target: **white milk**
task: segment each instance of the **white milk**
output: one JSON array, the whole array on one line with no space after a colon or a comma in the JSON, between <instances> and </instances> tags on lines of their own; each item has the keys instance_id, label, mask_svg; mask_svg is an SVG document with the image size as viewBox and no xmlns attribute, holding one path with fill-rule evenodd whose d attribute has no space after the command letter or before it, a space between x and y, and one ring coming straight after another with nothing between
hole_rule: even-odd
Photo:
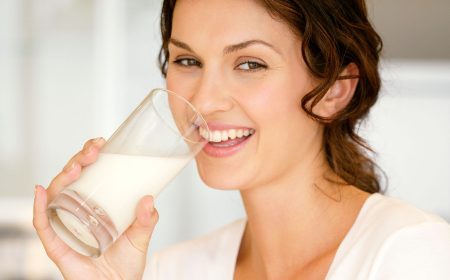
<instances>
[{"instance_id":1,"label":"white milk","mask_svg":"<svg viewBox=\"0 0 450 280\"><path fill-rule=\"evenodd\" d=\"M83 170L80 178L66 189L75 191L91 203L96 205L103 209L112 221L119 235L132 223L135 218L135 213L136 207L140 199L145 195L151 195L156 197L163 188L180 172L190 159L190 156L183 157L167 158L100 153L96 162L92 165ZM95 241L80 225L72 216L60 211L57 211L59 217L64 225L68 228L77 228L78 237L90 246L95 247ZM59 235L66 235L60 230L56 229ZM67 242L69 238L61 236Z\"/></svg>"}]
</instances>

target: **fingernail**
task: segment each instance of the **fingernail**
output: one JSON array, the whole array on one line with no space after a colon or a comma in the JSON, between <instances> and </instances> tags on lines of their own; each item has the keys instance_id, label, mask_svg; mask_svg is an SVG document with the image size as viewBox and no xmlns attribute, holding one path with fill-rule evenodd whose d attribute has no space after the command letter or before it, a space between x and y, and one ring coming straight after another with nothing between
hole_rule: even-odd
<instances>
[{"instance_id":1,"label":"fingernail","mask_svg":"<svg viewBox=\"0 0 450 280\"><path fill-rule=\"evenodd\" d=\"M154 203L152 202L153 203L149 206L148 211L150 215L153 214L155 208L154 207Z\"/></svg>"},{"instance_id":2,"label":"fingernail","mask_svg":"<svg viewBox=\"0 0 450 280\"><path fill-rule=\"evenodd\" d=\"M154 207L152 206L151 205L148 209L148 213L151 215L154 211Z\"/></svg>"},{"instance_id":3,"label":"fingernail","mask_svg":"<svg viewBox=\"0 0 450 280\"><path fill-rule=\"evenodd\" d=\"M38 185L35 185L34 194L35 197L37 192L38 186Z\"/></svg>"},{"instance_id":4,"label":"fingernail","mask_svg":"<svg viewBox=\"0 0 450 280\"><path fill-rule=\"evenodd\" d=\"M94 141L91 142L95 143L99 142L102 138L103 137L99 137L92 140Z\"/></svg>"}]
</instances>

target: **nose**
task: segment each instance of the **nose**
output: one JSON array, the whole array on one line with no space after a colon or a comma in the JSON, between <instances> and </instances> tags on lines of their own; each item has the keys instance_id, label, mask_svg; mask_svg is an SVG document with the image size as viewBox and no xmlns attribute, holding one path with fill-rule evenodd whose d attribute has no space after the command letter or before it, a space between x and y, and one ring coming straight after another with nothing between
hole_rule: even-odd
<instances>
[{"instance_id":1,"label":"nose","mask_svg":"<svg viewBox=\"0 0 450 280\"><path fill-rule=\"evenodd\" d=\"M210 116L216 113L221 112L225 112L231 110L233 106L233 101L231 97L227 92L226 85L223 78L224 76L217 72L209 71L205 69L197 83L195 87L194 86L194 91L190 101L199 112L205 117Z\"/></svg>"}]
</instances>

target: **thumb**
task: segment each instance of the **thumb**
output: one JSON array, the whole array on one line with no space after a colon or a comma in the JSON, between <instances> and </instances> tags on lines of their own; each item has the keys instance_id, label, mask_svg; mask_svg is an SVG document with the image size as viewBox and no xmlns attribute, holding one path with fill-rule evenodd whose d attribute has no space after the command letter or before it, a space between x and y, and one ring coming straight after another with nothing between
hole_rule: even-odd
<instances>
[{"instance_id":1,"label":"thumb","mask_svg":"<svg viewBox=\"0 0 450 280\"><path fill-rule=\"evenodd\" d=\"M127 237L133 246L141 252L146 253L152 233L156 224L158 220L158 213L154 206L154 200L152 196L144 196L140 201L137 207L136 212L136 219L131 226L127 229L125 233Z\"/></svg>"}]
</instances>

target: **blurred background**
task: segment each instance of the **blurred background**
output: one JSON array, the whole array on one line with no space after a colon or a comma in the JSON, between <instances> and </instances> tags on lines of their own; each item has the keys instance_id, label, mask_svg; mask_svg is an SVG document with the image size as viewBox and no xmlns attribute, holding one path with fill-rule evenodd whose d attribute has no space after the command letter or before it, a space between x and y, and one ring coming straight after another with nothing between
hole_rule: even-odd
<instances>
[{"instance_id":1,"label":"blurred background","mask_svg":"<svg viewBox=\"0 0 450 280\"><path fill-rule=\"evenodd\" d=\"M73 154L79 150L87 139L99 136L109 137L114 130L146 95L151 88L165 86L155 62L160 45L159 24L161 0L0 0L0 279L62 279L55 267L47 258L32 229L32 197L35 183L47 185ZM378 153L377 160L389 177L388 194L405 200L421 208L438 214L450 221L450 28L450 2L446 0L421 1L417 0L368 0L369 14L386 44L381 68L384 85L381 97L361 131ZM202 184L196 173L195 166L191 163L158 198L157 205L161 218L153 238L151 252L204 233L245 215L237 192L212 190Z\"/></svg>"}]
</instances>

